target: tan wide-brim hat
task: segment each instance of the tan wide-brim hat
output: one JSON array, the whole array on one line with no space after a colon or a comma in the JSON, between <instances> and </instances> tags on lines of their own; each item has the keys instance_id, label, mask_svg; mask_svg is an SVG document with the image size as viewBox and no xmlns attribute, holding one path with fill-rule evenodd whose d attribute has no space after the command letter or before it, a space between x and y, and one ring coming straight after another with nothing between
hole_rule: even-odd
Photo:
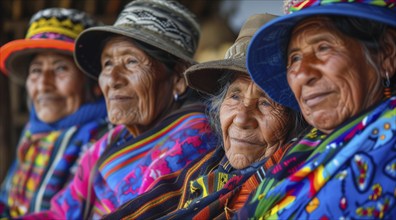
<instances>
[{"instance_id":1,"label":"tan wide-brim hat","mask_svg":"<svg viewBox=\"0 0 396 220\"><path fill-rule=\"evenodd\" d=\"M114 25L97 27L88 29L81 33L76 41L75 56L76 62L80 68L87 74L93 78L97 78L101 70L100 59L103 41L114 34L128 37L132 39L140 41L164 51L190 64L195 64L193 57L197 47L200 35L200 28L195 16L182 5L176 1L150 0L136 0L126 5Z\"/></svg>"},{"instance_id":2,"label":"tan wide-brim hat","mask_svg":"<svg viewBox=\"0 0 396 220\"><path fill-rule=\"evenodd\" d=\"M211 61L193 65L184 72L185 78L189 86L194 89L207 94L213 95L217 93L223 85L220 84L219 80L226 74L244 73L247 74L246 61L246 54L248 45L253 35L258 29L260 27L277 16L269 14L257 14L249 17L242 27L238 36L235 42L227 51L223 60Z\"/></svg>"}]
</instances>

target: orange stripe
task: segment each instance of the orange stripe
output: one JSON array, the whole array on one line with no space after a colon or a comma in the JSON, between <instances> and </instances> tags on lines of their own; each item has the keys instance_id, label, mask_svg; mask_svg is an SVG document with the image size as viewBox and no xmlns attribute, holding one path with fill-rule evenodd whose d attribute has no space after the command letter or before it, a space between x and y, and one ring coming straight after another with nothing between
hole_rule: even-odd
<instances>
[{"instance_id":1,"label":"orange stripe","mask_svg":"<svg viewBox=\"0 0 396 220\"><path fill-rule=\"evenodd\" d=\"M29 40L22 39L18 40L15 40L8 43L4 45L0 48L0 68L7 76L8 72L6 69L6 62L11 54L15 53L19 51L24 51L28 49L35 49L39 48L48 49L53 49L73 52L74 50L74 43L57 40L47 39L35 39Z\"/></svg>"},{"instance_id":2,"label":"orange stripe","mask_svg":"<svg viewBox=\"0 0 396 220\"><path fill-rule=\"evenodd\" d=\"M166 127L164 128L156 134L148 137L119 151L118 151L110 156L101 164L99 168L101 169L105 166L111 161L114 160L128 152L147 144L152 142L165 133L172 129L178 125L186 118L191 116L192 115L197 115L201 113L191 113L181 117L177 120L170 124ZM148 142L147 141L148 139L152 139Z\"/></svg>"},{"instance_id":3,"label":"orange stripe","mask_svg":"<svg viewBox=\"0 0 396 220\"><path fill-rule=\"evenodd\" d=\"M125 162L120 163L112 168L112 169L107 172L104 176L105 180L109 176L115 171L124 166L127 164L132 163L132 162L141 158L145 156L146 154L141 153L141 154L136 155L135 157L129 158L130 159L123 161Z\"/></svg>"}]
</instances>

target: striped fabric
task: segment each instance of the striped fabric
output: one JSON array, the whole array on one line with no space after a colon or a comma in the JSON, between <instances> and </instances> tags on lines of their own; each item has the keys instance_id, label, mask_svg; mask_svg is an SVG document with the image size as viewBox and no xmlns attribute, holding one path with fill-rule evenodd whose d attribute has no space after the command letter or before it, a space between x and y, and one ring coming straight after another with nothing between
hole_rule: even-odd
<instances>
[{"instance_id":1,"label":"striped fabric","mask_svg":"<svg viewBox=\"0 0 396 220\"><path fill-rule=\"evenodd\" d=\"M345 2L352 3L356 2L357 3L361 3L371 5L381 6L389 8L395 8L396 6L396 0L285 0L284 3L284 10L286 14L287 14L302 10L302 9L314 6L332 4Z\"/></svg>"},{"instance_id":2,"label":"striped fabric","mask_svg":"<svg viewBox=\"0 0 396 220\"><path fill-rule=\"evenodd\" d=\"M259 183L264 170L277 163L289 145L287 145L277 151L270 159L258 162L243 170L234 170L230 165L228 160L224 154L224 150L220 147L208 154L204 155L187 166L184 170L162 177L153 183L153 189L130 201L109 215L105 216L105 219L202 219L212 219L216 217L222 218L226 216L231 217L234 212L243 204L248 197L249 193L256 188Z\"/></svg>"},{"instance_id":3,"label":"striped fabric","mask_svg":"<svg viewBox=\"0 0 396 220\"><path fill-rule=\"evenodd\" d=\"M212 149L216 142L216 137L212 134L206 117L203 113L204 107L197 105L184 109L163 120L158 126L133 139L126 128L120 125L116 127L95 144L83 157L75 177L69 186L62 192L56 195L51 204L51 210L26 217L28 219L53 219L57 218L68 219L82 219L91 218L96 219L114 210L124 203L134 198L147 190L154 181L160 177L180 170L196 158Z\"/></svg>"},{"instance_id":4,"label":"striped fabric","mask_svg":"<svg viewBox=\"0 0 396 220\"><path fill-rule=\"evenodd\" d=\"M108 130L108 125L105 119L106 113L104 99L94 103L88 103L84 105L75 113L53 124L47 124L37 119L34 110L32 110L31 118L22 135L20 141L17 151L17 159L14 165L10 170L2 186L0 196L0 202L4 203L8 208L3 211L0 216L7 216L16 217L30 213L48 209L52 198L71 178L75 172L77 160L84 149L89 147L102 135Z\"/></svg>"}]
</instances>

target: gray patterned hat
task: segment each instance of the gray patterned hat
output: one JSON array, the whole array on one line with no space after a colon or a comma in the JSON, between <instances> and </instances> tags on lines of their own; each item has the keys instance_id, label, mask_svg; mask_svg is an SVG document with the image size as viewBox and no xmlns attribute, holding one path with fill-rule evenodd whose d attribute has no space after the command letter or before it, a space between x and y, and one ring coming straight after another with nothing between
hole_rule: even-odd
<instances>
[{"instance_id":1,"label":"gray patterned hat","mask_svg":"<svg viewBox=\"0 0 396 220\"><path fill-rule=\"evenodd\" d=\"M269 14L258 14L250 17L248 19L244 24L235 42L227 51L223 60L211 61L194 65L187 69L184 73L188 85L192 88L208 94L216 94L221 87L219 80L224 74L238 72L247 74L246 61L246 54L248 45L254 33L263 25L277 16Z\"/></svg>"},{"instance_id":2,"label":"gray patterned hat","mask_svg":"<svg viewBox=\"0 0 396 220\"><path fill-rule=\"evenodd\" d=\"M146 43L171 54L190 64L195 64L193 57L197 47L200 35L200 29L195 17L190 11L178 2L171 0L135 0L126 5L124 9L120 14L114 25L91 28L81 33L76 42L75 56L76 62L85 73L92 77L97 78L101 70L100 61L101 48L99 47L103 41L109 36L115 34L122 35Z\"/></svg>"}]
</instances>

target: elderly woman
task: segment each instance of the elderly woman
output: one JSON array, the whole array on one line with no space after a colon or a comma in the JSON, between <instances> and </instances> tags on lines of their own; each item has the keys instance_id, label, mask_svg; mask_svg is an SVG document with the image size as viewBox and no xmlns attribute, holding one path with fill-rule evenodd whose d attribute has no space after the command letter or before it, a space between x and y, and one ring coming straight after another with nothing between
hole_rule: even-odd
<instances>
[{"instance_id":1,"label":"elderly woman","mask_svg":"<svg viewBox=\"0 0 396 220\"><path fill-rule=\"evenodd\" d=\"M113 26L106 26L89 29L79 36L76 43L76 59L82 70L92 77L99 77L99 84L105 96L110 121L118 125L107 134L83 155L79 168L72 182L52 200L51 211L30 216L40 218L50 218L79 219L98 218L108 213L147 190L153 181L164 175L180 170L193 160L213 148L217 139L212 133L202 105L190 100L186 82L181 73L194 62L192 58L199 40L199 27L193 15L177 1L143 0L136 0L126 6Z\"/></svg>"},{"instance_id":2,"label":"elderly woman","mask_svg":"<svg viewBox=\"0 0 396 220\"><path fill-rule=\"evenodd\" d=\"M274 174L270 173L250 201L239 215L241 219L252 218L288 219L292 218L305 219L367 219L380 218L391 219L396 216L395 194L396 184L396 99L394 92L396 65L396 14L395 1L294 1L289 4L291 14L284 16L261 28L250 44L248 55L248 68L253 78L275 101L300 110L308 122L315 128L288 153L281 162L284 166L277 168L278 172ZM291 159L299 162L300 166L291 166L285 162Z\"/></svg>"},{"instance_id":3,"label":"elderly woman","mask_svg":"<svg viewBox=\"0 0 396 220\"><path fill-rule=\"evenodd\" d=\"M32 17L25 39L11 41L0 48L0 64L1 70L16 82L25 83L29 100L30 118L22 133L17 150L17 158L13 166L9 171L1 189L0 202L7 207L2 215L7 217L6 210L14 217L49 208L50 200L72 177L76 169L75 164L85 146L89 146L108 130L105 102L100 92L97 83L86 76L78 68L73 60L74 42L79 33L86 28L94 26L97 22L83 12L77 10L60 8L52 8L39 11Z\"/></svg>"},{"instance_id":4,"label":"elderly woman","mask_svg":"<svg viewBox=\"0 0 396 220\"><path fill-rule=\"evenodd\" d=\"M192 163L183 170L164 177L159 180L152 190L129 202L120 209L106 217L110 219L118 219L125 217L132 219L155 219L161 217L165 219L205 219L224 218L229 216L243 204L249 193L256 187L263 172L279 160L295 136L295 131L303 128L304 123L301 116L290 109L275 103L260 89L254 84L247 73L245 65L245 54L247 46L253 34L259 27L275 17L266 13L250 17L242 28L235 43L227 52L224 60L215 61L194 65L185 72L186 79L190 86L200 91L212 95L210 113L215 129L222 138L222 141L215 150ZM264 169L257 171L263 165Z\"/></svg>"}]
</instances>

